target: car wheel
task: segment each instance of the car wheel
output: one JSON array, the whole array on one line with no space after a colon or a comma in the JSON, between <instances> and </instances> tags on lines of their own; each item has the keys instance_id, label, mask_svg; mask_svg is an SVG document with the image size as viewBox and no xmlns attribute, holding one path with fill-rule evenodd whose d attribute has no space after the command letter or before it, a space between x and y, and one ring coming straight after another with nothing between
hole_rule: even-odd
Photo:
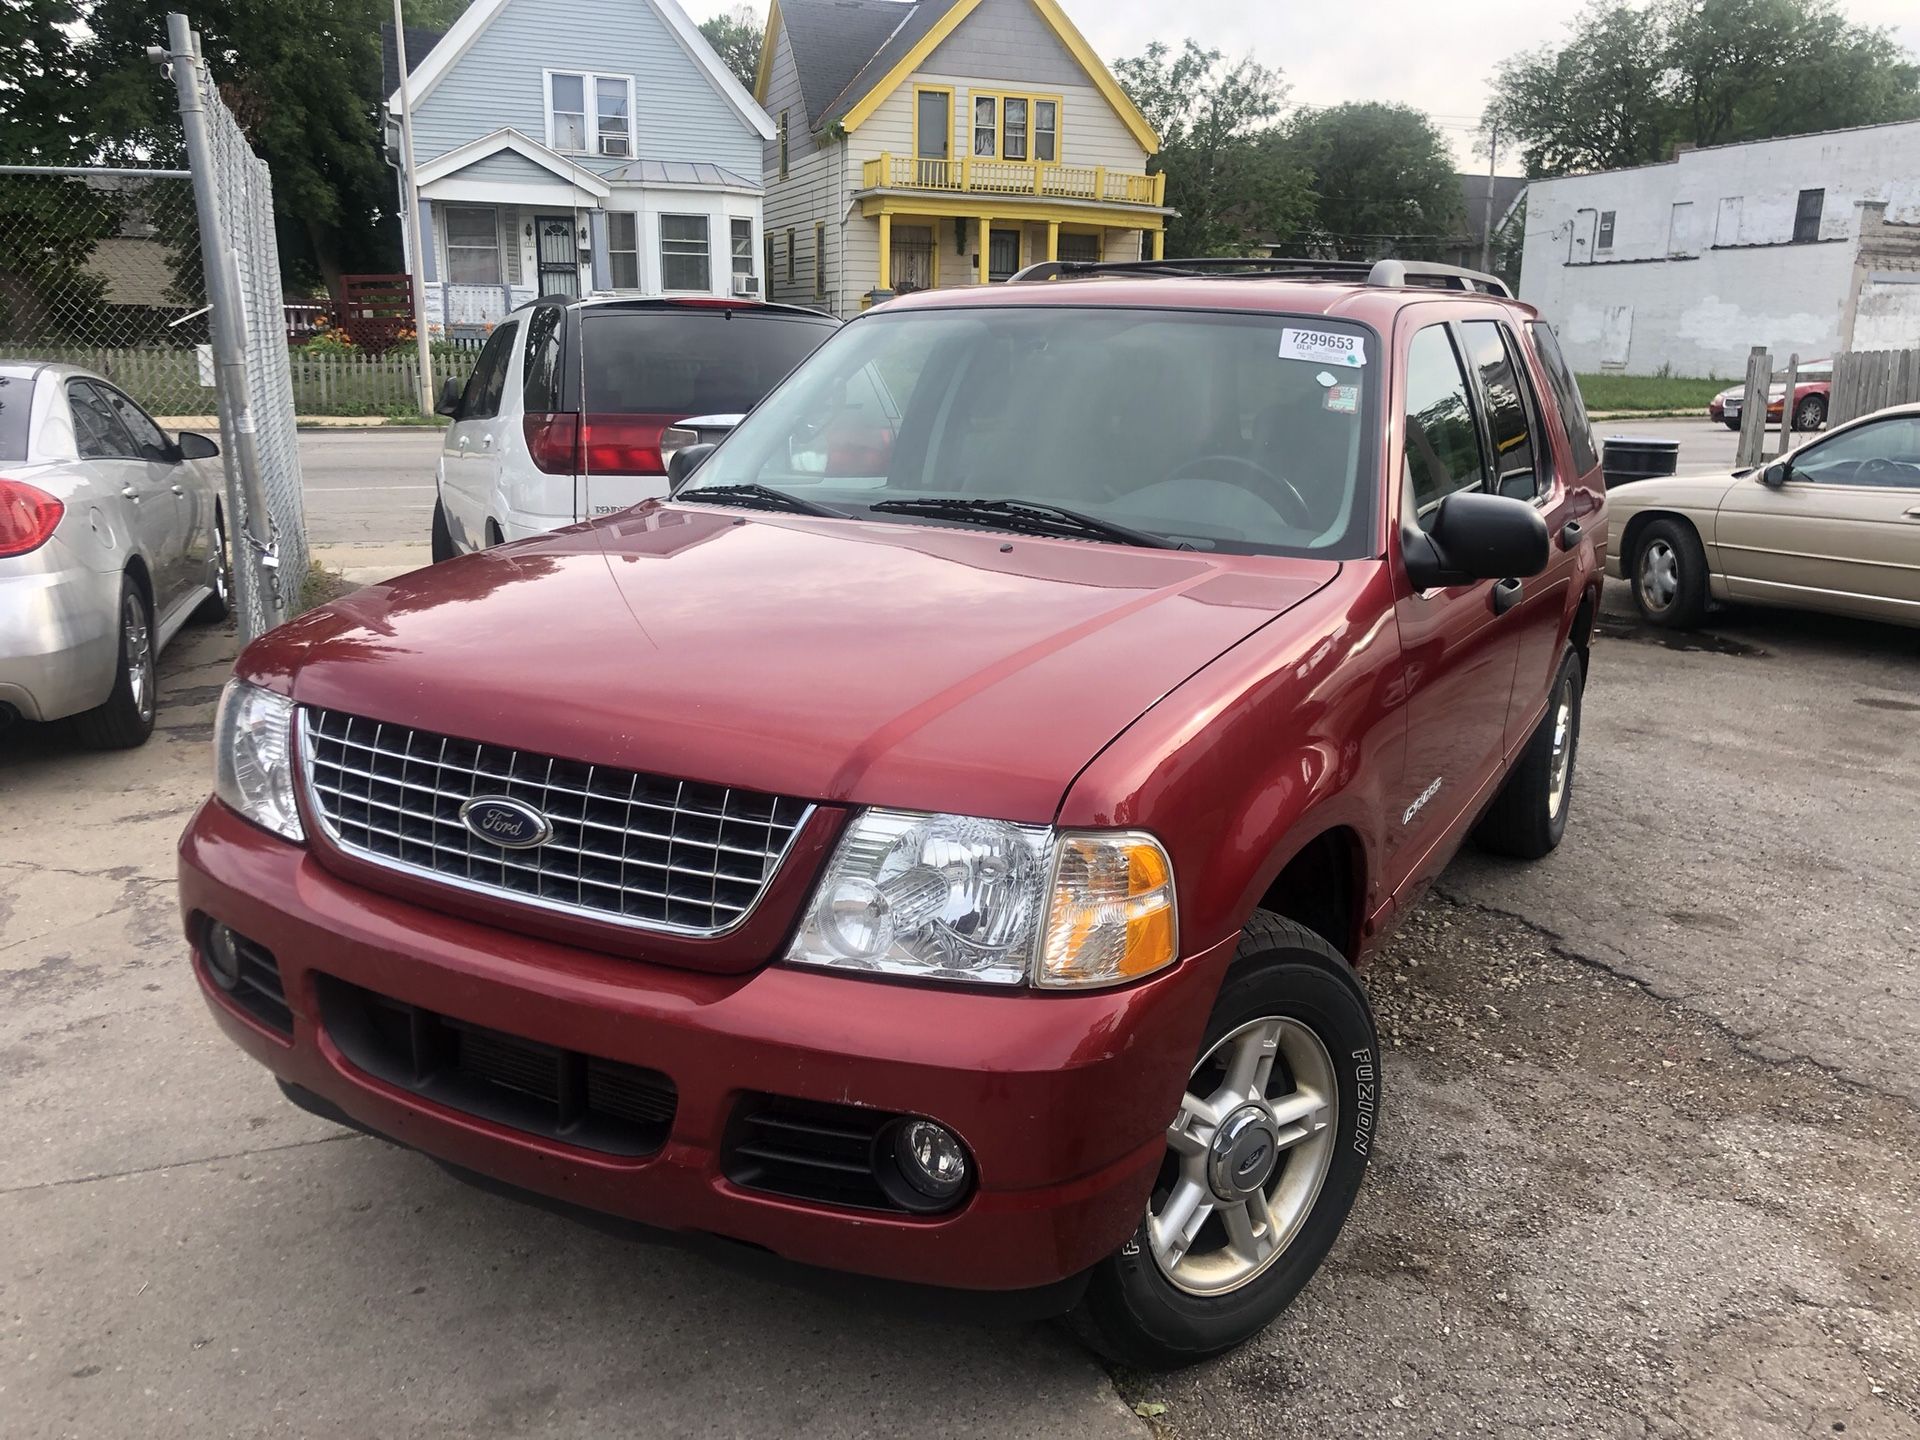
<instances>
[{"instance_id":1,"label":"car wheel","mask_svg":"<svg viewBox=\"0 0 1920 1440\"><path fill-rule=\"evenodd\" d=\"M431 560L436 564L456 558L459 553L452 538L443 504L437 500L433 512L431 524Z\"/></svg>"},{"instance_id":2,"label":"car wheel","mask_svg":"<svg viewBox=\"0 0 1920 1440\"><path fill-rule=\"evenodd\" d=\"M1639 535L1632 559L1632 588L1637 607L1650 624L1686 629L1699 624L1706 614L1708 595L1706 557L1697 533L1687 522L1673 519L1660 519L1650 522Z\"/></svg>"},{"instance_id":3,"label":"car wheel","mask_svg":"<svg viewBox=\"0 0 1920 1440\"><path fill-rule=\"evenodd\" d=\"M486 522L485 533L486 548L495 548L505 543L504 533L496 521L490 519Z\"/></svg>"},{"instance_id":4,"label":"car wheel","mask_svg":"<svg viewBox=\"0 0 1920 1440\"><path fill-rule=\"evenodd\" d=\"M1378 1040L1368 1001L1345 959L1317 934L1279 916L1259 911L1248 925L1215 1007L1178 1111L1167 1131L1167 1153L1139 1227L1119 1251L1096 1267L1070 1323L1085 1344L1118 1363L1144 1369L1169 1369L1202 1361L1241 1345L1280 1315L1320 1266L1342 1228L1367 1168L1379 1105Z\"/></svg>"},{"instance_id":5,"label":"car wheel","mask_svg":"<svg viewBox=\"0 0 1920 1440\"><path fill-rule=\"evenodd\" d=\"M213 551L208 582L211 592L195 611L195 619L207 623L218 623L226 620L231 612L231 558L222 515L216 510L213 538Z\"/></svg>"},{"instance_id":6,"label":"car wheel","mask_svg":"<svg viewBox=\"0 0 1920 1440\"><path fill-rule=\"evenodd\" d=\"M1737 419L1725 419L1722 423L1731 431L1738 432L1741 428L1741 422Z\"/></svg>"},{"instance_id":7,"label":"car wheel","mask_svg":"<svg viewBox=\"0 0 1920 1440\"><path fill-rule=\"evenodd\" d=\"M117 669L112 691L105 703L76 717L75 728L82 743L92 749L121 749L138 747L148 739L154 727L157 689L151 613L143 591L129 578L122 578Z\"/></svg>"},{"instance_id":8,"label":"car wheel","mask_svg":"<svg viewBox=\"0 0 1920 1440\"><path fill-rule=\"evenodd\" d=\"M1817 394L1804 397L1796 407L1794 418L1794 430L1799 431L1814 431L1820 429L1825 423L1827 408L1826 398Z\"/></svg>"},{"instance_id":9,"label":"car wheel","mask_svg":"<svg viewBox=\"0 0 1920 1440\"><path fill-rule=\"evenodd\" d=\"M1578 653L1569 647L1555 676L1548 708L1500 792L1473 834L1478 845L1492 853L1523 860L1538 860L1557 848L1564 835L1572 802L1581 721L1584 669Z\"/></svg>"}]
</instances>

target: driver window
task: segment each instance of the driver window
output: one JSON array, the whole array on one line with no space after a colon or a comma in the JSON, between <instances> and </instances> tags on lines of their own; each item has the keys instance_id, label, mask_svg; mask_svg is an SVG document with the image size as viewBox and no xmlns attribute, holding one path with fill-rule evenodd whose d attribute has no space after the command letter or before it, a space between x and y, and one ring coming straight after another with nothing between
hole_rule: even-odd
<instances>
[{"instance_id":1,"label":"driver window","mask_svg":"<svg viewBox=\"0 0 1920 1440\"><path fill-rule=\"evenodd\" d=\"M1792 479L1806 483L1891 488L1920 488L1920 416L1901 416L1864 425L1818 442L1792 457Z\"/></svg>"},{"instance_id":2,"label":"driver window","mask_svg":"<svg viewBox=\"0 0 1920 1440\"><path fill-rule=\"evenodd\" d=\"M132 458L135 453L132 441L105 400L92 385L80 381L68 384L68 397L75 433L78 456L83 459Z\"/></svg>"},{"instance_id":3,"label":"driver window","mask_svg":"<svg viewBox=\"0 0 1920 1440\"><path fill-rule=\"evenodd\" d=\"M1407 367L1407 403L1403 523L1414 523L1429 531L1440 504L1449 494L1487 489L1487 469L1469 393L1467 378L1447 327L1435 325L1416 333L1409 348Z\"/></svg>"},{"instance_id":4,"label":"driver window","mask_svg":"<svg viewBox=\"0 0 1920 1440\"><path fill-rule=\"evenodd\" d=\"M490 419L498 415L513 349L517 326L508 322L494 331L483 348L465 389L459 415L460 420Z\"/></svg>"}]
</instances>

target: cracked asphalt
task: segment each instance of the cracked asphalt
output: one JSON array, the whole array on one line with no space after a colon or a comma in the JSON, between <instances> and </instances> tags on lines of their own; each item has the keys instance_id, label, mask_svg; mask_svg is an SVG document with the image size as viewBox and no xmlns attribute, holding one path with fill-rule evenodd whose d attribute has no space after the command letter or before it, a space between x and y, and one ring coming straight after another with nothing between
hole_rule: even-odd
<instances>
[{"instance_id":1,"label":"cracked asphalt","mask_svg":"<svg viewBox=\"0 0 1920 1440\"><path fill-rule=\"evenodd\" d=\"M230 635L192 630L163 659L162 733L133 755L88 756L50 729L0 739L0 1434L7 1436L875 1435L1138 1436L1920 1436L1920 817L1920 633L1753 611L1720 616L1703 639L1675 649L1639 628L1615 594L1596 649L1572 828L1561 851L1534 868L1462 856L1369 976L1386 1049L1383 1134L1354 1218L1328 1265L1288 1314L1242 1353L1179 1376L1108 1375L1053 1327L982 1326L790 1290L671 1248L634 1245L457 1184L425 1161L295 1112L207 1020L186 970L174 905L171 844L206 789L211 705L234 649Z\"/></svg>"}]
</instances>

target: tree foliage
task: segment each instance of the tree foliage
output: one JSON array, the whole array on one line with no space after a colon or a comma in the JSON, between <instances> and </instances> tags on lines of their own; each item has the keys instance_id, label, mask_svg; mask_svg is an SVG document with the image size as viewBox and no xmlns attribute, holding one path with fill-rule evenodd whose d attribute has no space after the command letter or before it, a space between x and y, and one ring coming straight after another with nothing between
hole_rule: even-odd
<instances>
[{"instance_id":1,"label":"tree foliage","mask_svg":"<svg viewBox=\"0 0 1920 1440\"><path fill-rule=\"evenodd\" d=\"M719 14L700 24L701 33L740 82L751 92L755 87L764 32L754 7L741 4L730 12Z\"/></svg>"},{"instance_id":2,"label":"tree foliage","mask_svg":"<svg viewBox=\"0 0 1920 1440\"><path fill-rule=\"evenodd\" d=\"M1545 176L1634 165L1666 159L1676 144L1712 145L1920 117L1920 65L1884 31L1851 23L1828 0L1595 0L1571 23L1566 43L1514 55L1500 66L1482 127L1519 143L1530 175Z\"/></svg>"},{"instance_id":3,"label":"tree foliage","mask_svg":"<svg viewBox=\"0 0 1920 1440\"><path fill-rule=\"evenodd\" d=\"M1310 232L1318 250L1338 258L1361 259L1390 254L1411 258L1436 258L1466 230L1462 194L1451 151L1444 137L1423 112L1401 105L1365 101L1301 113L1275 143L1294 156L1310 178L1314 201Z\"/></svg>"}]
</instances>

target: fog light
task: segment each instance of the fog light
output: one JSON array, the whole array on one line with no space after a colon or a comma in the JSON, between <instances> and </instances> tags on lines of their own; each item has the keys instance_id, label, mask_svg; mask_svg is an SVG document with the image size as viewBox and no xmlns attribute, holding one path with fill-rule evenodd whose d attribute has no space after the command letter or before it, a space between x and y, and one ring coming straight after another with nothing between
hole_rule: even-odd
<instances>
[{"instance_id":1,"label":"fog light","mask_svg":"<svg viewBox=\"0 0 1920 1440\"><path fill-rule=\"evenodd\" d=\"M968 1167L965 1149L954 1134L936 1122L912 1118L899 1126L895 1138L895 1156L904 1179L916 1190L931 1200L945 1202L957 1196L967 1183Z\"/></svg>"},{"instance_id":2,"label":"fog light","mask_svg":"<svg viewBox=\"0 0 1920 1440\"><path fill-rule=\"evenodd\" d=\"M241 961L235 933L224 924L213 920L207 926L203 948L203 958L208 974L219 987L228 992L234 991L240 983Z\"/></svg>"}]
</instances>

